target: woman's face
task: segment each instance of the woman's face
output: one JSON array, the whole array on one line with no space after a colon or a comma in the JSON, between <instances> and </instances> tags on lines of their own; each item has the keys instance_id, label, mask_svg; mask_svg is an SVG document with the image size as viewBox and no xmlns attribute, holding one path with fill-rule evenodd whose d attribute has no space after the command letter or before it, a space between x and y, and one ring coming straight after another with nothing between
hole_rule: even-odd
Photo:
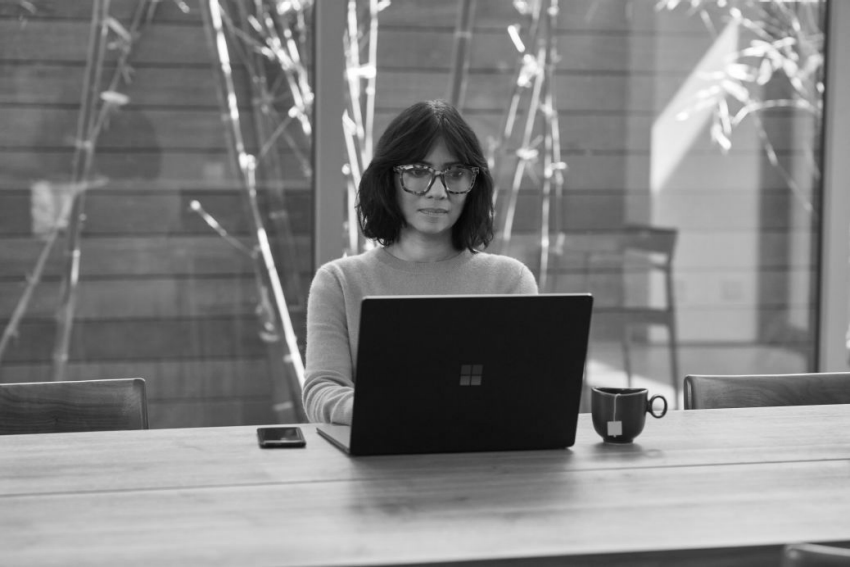
<instances>
[{"instance_id":1,"label":"woman's face","mask_svg":"<svg viewBox=\"0 0 850 567\"><path fill-rule=\"evenodd\" d=\"M449 194L440 177L435 179L429 191L423 195L415 195L402 189L401 174L395 173L395 181L397 200L407 225L402 228L402 237L406 236L451 238L451 229L460 216L468 194ZM439 140L432 148L424 160L415 164L398 164L402 165L426 165L440 172L451 165L463 165L456 157L449 152L443 141Z\"/></svg>"}]
</instances>

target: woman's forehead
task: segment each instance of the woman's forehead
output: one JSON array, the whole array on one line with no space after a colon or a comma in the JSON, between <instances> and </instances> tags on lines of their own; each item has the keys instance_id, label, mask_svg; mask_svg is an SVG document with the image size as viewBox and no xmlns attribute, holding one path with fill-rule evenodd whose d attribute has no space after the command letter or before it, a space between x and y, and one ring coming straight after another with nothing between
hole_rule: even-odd
<instances>
[{"instance_id":1,"label":"woman's forehead","mask_svg":"<svg viewBox=\"0 0 850 567\"><path fill-rule=\"evenodd\" d=\"M431 165L439 165L451 163L458 163L462 161L461 156L457 155L454 151L450 149L446 142L443 138L438 138L432 145L423 159L423 161Z\"/></svg>"}]
</instances>

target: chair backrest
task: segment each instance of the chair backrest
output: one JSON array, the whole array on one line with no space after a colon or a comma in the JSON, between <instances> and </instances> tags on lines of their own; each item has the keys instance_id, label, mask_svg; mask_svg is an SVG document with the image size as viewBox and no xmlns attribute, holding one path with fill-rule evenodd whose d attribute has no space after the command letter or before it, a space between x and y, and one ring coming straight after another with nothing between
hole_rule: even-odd
<instances>
[{"instance_id":1,"label":"chair backrest","mask_svg":"<svg viewBox=\"0 0 850 567\"><path fill-rule=\"evenodd\" d=\"M684 387L685 409L706 409L806 405L850 404L850 372L844 373L813 373L758 375L690 375L685 378Z\"/></svg>"},{"instance_id":2,"label":"chair backrest","mask_svg":"<svg viewBox=\"0 0 850 567\"><path fill-rule=\"evenodd\" d=\"M624 251L639 251L651 255L658 255L661 260L660 265L667 265L671 264L679 230L672 228L631 224L626 226L621 234L621 246Z\"/></svg>"},{"instance_id":3,"label":"chair backrest","mask_svg":"<svg viewBox=\"0 0 850 567\"><path fill-rule=\"evenodd\" d=\"M144 380L140 378L120 379L0 384L0 435L11 434L46 433L148 429L147 401Z\"/></svg>"},{"instance_id":4,"label":"chair backrest","mask_svg":"<svg viewBox=\"0 0 850 567\"><path fill-rule=\"evenodd\" d=\"M850 567L850 549L815 544L803 543L786 545L783 550L781 567Z\"/></svg>"}]
</instances>

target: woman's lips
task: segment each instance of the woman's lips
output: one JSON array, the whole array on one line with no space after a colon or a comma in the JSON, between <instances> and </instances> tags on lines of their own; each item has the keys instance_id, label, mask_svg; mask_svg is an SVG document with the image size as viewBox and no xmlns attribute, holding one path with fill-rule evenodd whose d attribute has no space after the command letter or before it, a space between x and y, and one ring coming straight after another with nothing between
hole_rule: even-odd
<instances>
[{"instance_id":1,"label":"woman's lips","mask_svg":"<svg viewBox=\"0 0 850 567\"><path fill-rule=\"evenodd\" d=\"M448 214L448 211L444 209L434 208L425 208L423 209L419 209L419 212L428 215L436 216Z\"/></svg>"}]
</instances>

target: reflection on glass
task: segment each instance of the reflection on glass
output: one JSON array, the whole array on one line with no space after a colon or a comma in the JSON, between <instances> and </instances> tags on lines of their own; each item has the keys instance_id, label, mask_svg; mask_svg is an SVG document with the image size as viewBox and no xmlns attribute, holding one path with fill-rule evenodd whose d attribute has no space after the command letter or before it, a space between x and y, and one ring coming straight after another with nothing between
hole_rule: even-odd
<instances>
[{"instance_id":1,"label":"reflection on glass","mask_svg":"<svg viewBox=\"0 0 850 567\"><path fill-rule=\"evenodd\" d=\"M0 317L4 330L0 377L3 382L94 379L138 376L146 379L151 428L298 420L298 368L303 348L306 284L311 276L310 113L310 2L300 2L107 2L95 0L43 6L25 1L0 9L3 49L5 89L0 104L5 135L0 147L0 254Z\"/></svg>"},{"instance_id":2,"label":"reflection on glass","mask_svg":"<svg viewBox=\"0 0 850 567\"><path fill-rule=\"evenodd\" d=\"M352 214L357 175L369 161L372 141L399 110L418 100L448 98L459 106L489 152L497 185L497 239L490 249L517 257L532 268L545 292L592 291L597 305L587 382L615 386L632 383L670 389L689 373L779 373L814 369L818 216L821 199L820 158L825 0L657 2L611 0L537 1L358 0L347 3L345 120L349 214L341 254L365 248ZM311 2L220 2L229 73L199 6L181 2L109 3L96 1L52 3L50 13L27 1L0 9L0 67L6 89L0 89L0 294L0 381L64 379L145 377L152 427L265 423L294 415L293 371L270 274L258 255L258 219L265 229L299 350L303 352L306 289L312 275ZM92 31L103 30L106 41L91 43ZM242 149L231 119L238 112Z\"/></svg>"},{"instance_id":3,"label":"reflection on glass","mask_svg":"<svg viewBox=\"0 0 850 567\"><path fill-rule=\"evenodd\" d=\"M376 134L391 114L414 99L453 97L491 151L493 172L498 182L496 251L516 256L534 268L545 292L592 291L597 300L587 380L590 384L623 385L627 382L673 389L687 373L799 372L814 369L815 251L821 184L819 167L823 79L824 1L658 2L603 0L540 2L432 2L394 1L381 12L377 59Z\"/></svg>"}]
</instances>

